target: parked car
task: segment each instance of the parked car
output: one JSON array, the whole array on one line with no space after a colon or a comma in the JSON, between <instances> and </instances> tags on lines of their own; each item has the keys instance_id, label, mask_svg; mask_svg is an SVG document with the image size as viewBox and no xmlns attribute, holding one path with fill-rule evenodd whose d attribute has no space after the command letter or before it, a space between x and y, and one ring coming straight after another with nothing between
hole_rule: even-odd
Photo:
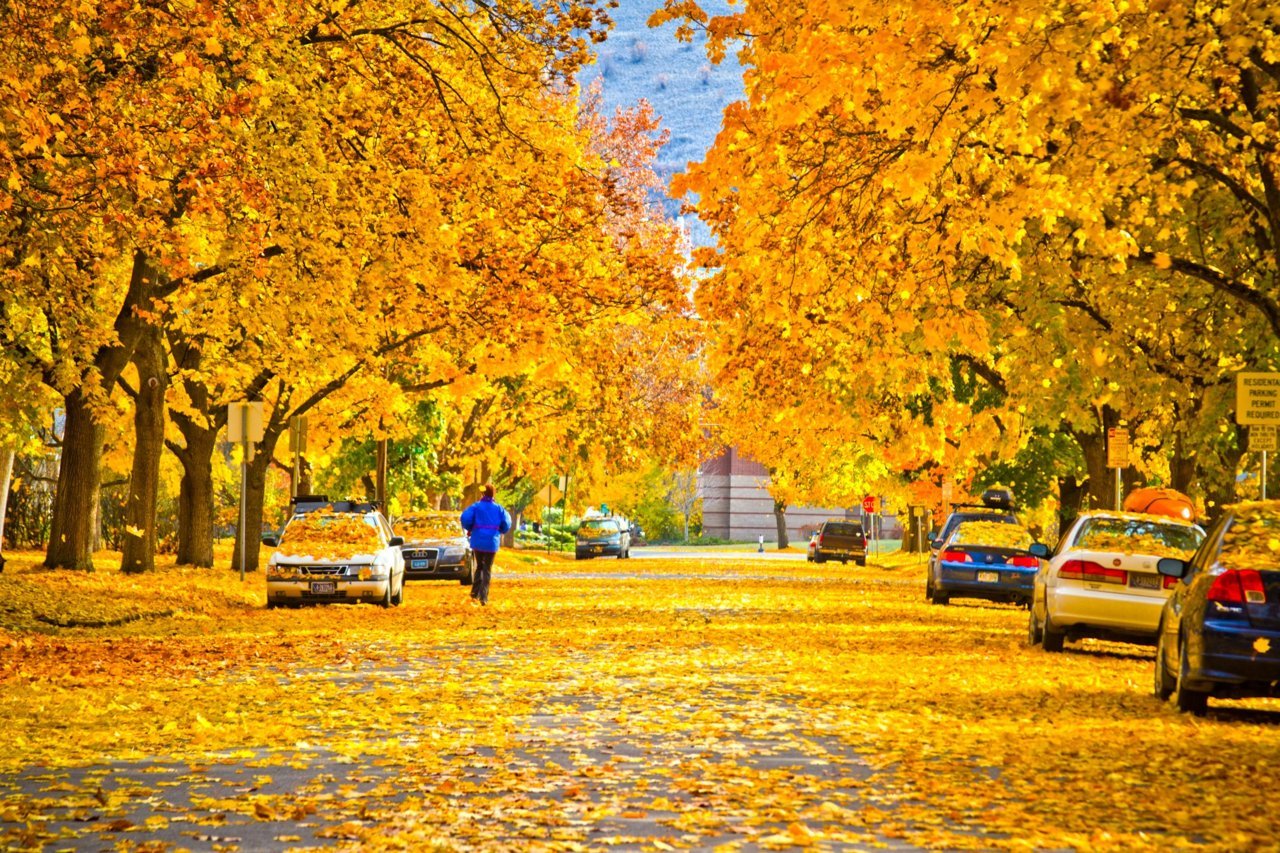
<instances>
[{"instance_id":1,"label":"parked car","mask_svg":"<svg viewBox=\"0 0 1280 853\"><path fill-rule=\"evenodd\" d=\"M926 599L934 604L947 604L953 596L1029 604L1032 597L1035 576L1040 566L1040 559L1048 556L1048 547L1035 541L1033 535L1022 525L990 520L969 520L958 523L939 549L938 561L931 565L926 581Z\"/></svg>"},{"instance_id":2,"label":"parked car","mask_svg":"<svg viewBox=\"0 0 1280 853\"><path fill-rule=\"evenodd\" d=\"M373 504L319 499L296 501L293 514L279 539L270 536L263 542L275 549L269 559L266 571L268 608L290 605L369 602L388 607L402 603L404 588L404 564L401 552L402 539L395 535L383 514Z\"/></svg>"},{"instance_id":3,"label":"parked car","mask_svg":"<svg viewBox=\"0 0 1280 853\"><path fill-rule=\"evenodd\" d=\"M838 560L845 564L852 558L860 566L865 566L867 557L867 544L865 532L861 522L856 520L828 520L821 523L816 535L816 543L812 549L812 561L819 564L832 560Z\"/></svg>"},{"instance_id":4,"label":"parked car","mask_svg":"<svg viewBox=\"0 0 1280 853\"><path fill-rule=\"evenodd\" d=\"M575 538L575 558L580 560L598 556L615 556L622 560L630 556L630 533L628 528L611 518L585 519L576 531Z\"/></svg>"},{"instance_id":5,"label":"parked car","mask_svg":"<svg viewBox=\"0 0 1280 853\"><path fill-rule=\"evenodd\" d=\"M460 515L455 512L430 511L397 518L393 528L404 540L401 550L405 564L405 579L455 579L467 586L472 584L474 561L468 539L460 523Z\"/></svg>"},{"instance_id":6,"label":"parked car","mask_svg":"<svg viewBox=\"0 0 1280 853\"><path fill-rule=\"evenodd\" d=\"M981 503L960 503L954 504L941 529L931 537L927 577L939 577L941 573L940 560L941 548L959 524L968 521L985 521L1022 526L1022 521L1014 510L1013 494L1008 489L995 487L987 490L981 495Z\"/></svg>"},{"instance_id":7,"label":"parked car","mask_svg":"<svg viewBox=\"0 0 1280 853\"><path fill-rule=\"evenodd\" d=\"M1156 564L1163 557L1189 558L1205 536L1199 525L1165 516L1103 511L1084 512L1067 528L1050 560L1037 572L1028 626L1028 643L1041 645L1046 651L1061 651L1065 641L1091 637L1142 643L1155 643L1161 611L1174 583L1159 575Z\"/></svg>"},{"instance_id":8,"label":"parked car","mask_svg":"<svg viewBox=\"0 0 1280 853\"><path fill-rule=\"evenodd\" d=\"M1280 500L1229 506L1190 559L1167 557L1158 561L1158 572L1175 585L1161 613L1154 670L1154 694L1163 700L1172 695L1179 709L1195 713L1206 711L1208 698L1241 698L1280 695Z\"/></svg>"},{"instance_id":9,"label":"parked car","mask_svg":"<svg viewBox=\"0 0 1280 853\"><path fill-rule=\"evenodd\" d=\"M809 562L814 562L818 543L818 532L816 531L810 535L807 548L806 560Z\"/></svg>"}]
</instances>

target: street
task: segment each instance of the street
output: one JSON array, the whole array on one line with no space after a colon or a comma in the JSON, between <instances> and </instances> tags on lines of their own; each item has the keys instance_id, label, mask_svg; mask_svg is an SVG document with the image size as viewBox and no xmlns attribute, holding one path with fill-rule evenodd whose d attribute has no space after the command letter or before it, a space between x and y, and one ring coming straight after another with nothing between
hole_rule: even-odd
<instances>
[{"instance_id":1,"label":"street","mask_svg":"<svg viewBox=\"0 0 1280 853\"><path fill-rule=\"evenodd\" d=\"M925 604L919 564L901 558L865 568L760 559L752 553L643 559L577 561L526 552L500 555L489 608L472 608L457 583L414 582L402 608L346 607L269 611L225 571L178 605L155 603L156 616L109 628L0 633L0 704L6 740L0 772L0 836L6 849L273 850L314 848L657 849L713 847L863 849L1068 847L1162 849L1187 840L1215 849L1262 849L1275 844L1275 812L1256 792L1276 789L1280 755L1280 704L1263 700L1216 707L1206 719L1187 717L1150 696L1151 650L1089 640L1056 656L1024 646L1026 611L1008 605L960 602L945 608ZM171 586L200 575L171 568L150 581ZM0 576L0 590L43 577Z\"/></svg>"}]
</instances>

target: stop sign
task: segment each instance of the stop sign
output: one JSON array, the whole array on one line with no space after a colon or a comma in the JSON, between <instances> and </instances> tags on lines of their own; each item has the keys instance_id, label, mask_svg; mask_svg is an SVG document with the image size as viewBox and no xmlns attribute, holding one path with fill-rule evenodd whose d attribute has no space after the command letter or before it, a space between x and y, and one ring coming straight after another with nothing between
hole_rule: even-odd
<instances>
[{"instance_id":1,"label":"stop sign","mask_svg":"<svg viewBox=\"0 0 1280 853\"><path fill-rule=\"evenodd\" d=\"M876 512L876 498L873 496L866 496L863 500L862 505L863 511L868 514Z\"/></svg>"}]
</instances>

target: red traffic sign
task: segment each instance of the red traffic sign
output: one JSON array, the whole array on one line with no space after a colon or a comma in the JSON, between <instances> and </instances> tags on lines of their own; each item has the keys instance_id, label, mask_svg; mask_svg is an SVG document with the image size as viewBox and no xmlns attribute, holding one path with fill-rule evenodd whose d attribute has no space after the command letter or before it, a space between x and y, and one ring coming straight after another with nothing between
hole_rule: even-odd
<instances>
[{"instance_id":1,"label":"red traffic sign","mask_svg":"<svg viewBox=\"0 0 1280 853\"><path fill-rule=\"evenodd\" d=\"M875 512L877 500L874 496L865 496L862 502L862 507L864 512L869 514Z\"/></svg>"}]
</instances>

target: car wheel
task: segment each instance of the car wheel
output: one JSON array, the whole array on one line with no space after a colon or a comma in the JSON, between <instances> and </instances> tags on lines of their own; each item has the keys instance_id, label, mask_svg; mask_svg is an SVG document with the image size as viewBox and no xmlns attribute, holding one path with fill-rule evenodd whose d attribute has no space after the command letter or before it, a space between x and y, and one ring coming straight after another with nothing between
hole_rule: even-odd
<instances>
[{"instance_id":1,"label":"car wheel","mask_svg":"<svg viewBox=\"0 0 1280 853\"><path fill-rule=\"evenodd\" d=\"M404 595L404 580L402 576L400 584L395 595L391 599L391 604L394 606L399 606L402 604Z\"/></svg>"},{"instance_id":2,"label":"car wheel","mask_svg":"<svg viewBox=\"0 0 1280 853\"><path fill-rule=\"evenodd\" d=\"M382 608L390 608L393 602L391 590L392 588L392 581L388 580L387 586L386 586L382 600L379 603Z\"/></svg>"},{"instance_id":3,"label":"car wheel","mask_svg":"<svg viewBox=\"0 0 1280 853\"><path fill-rule=\"evenodd\" d=\"M279 608L279 603L272 598L268 598L266 602L266 609L270 610Z\"/></svg>"},{"instance_id":4,"label":"car wheel","mask_svg":"<svg viewBox=\"0 0 1280 853\"><path fill-rule=\"evenodd\" d=\"M1173 694L1175 704L1180 711L1201 715L1207 710L1208 692L1191 689L1186 686L1187 675L1189 668L1185 643L1180 637L1179 644L1179 663L1178 674Z\"/></svg>"},{"instance_id":5,"label":"car wheel","mask_svg":"<svg viewBox=\"0 0 1280 853\"><path fill-rule=\"evenodd\" d=\"M1042 635L1039 623L1034 612L1034 608L1029 606L1027 641L1028 645L1033 646L1040 644Z\"/></svg>"},{"instance_id":6,"label":"car wheel","mask_svg":"<svg viewBox=\"0 0 1280 853\"><path fill-rule=\"evenodd\" d=\"M1176 681L1170 674L1166 665L1167 656L1166 637L1163 622L1159 630L1155 660L1154 671L1153 694L1162 701L1167 700L1172 694L1176 686Z\"/></svg>"},{"instance_id":7,"label":"car wheel","mask_svg":"<svg viewBox=\"0 0 1280 853\"><path fill-rule=\"evenodd\" d=\"M814 562L818 564L822 564L826 562L826 557L819 554L814 556Z\"/></svg>"},{"instance_id":8,"label":"car wheel","mask_svg":"<svg viewBox=\"0 0 1280 853\"><path fill-rule=\"evenodd\" d=\"M1043 625L1041 627L1041 645L1044 650L1050 652L1060 652L1063 650L1065 641L1065 632L1058 629L1054 626L1046 609Z\"/></svg>"},{"instance_id":9,"label":"car wheel","mask_svg":"<svg viewBox=\"0 0 1280 853\"><path fill-rule=\"evenodd\" d=\"M855 560L856 565L864 567L866 566L866 557L862 557Z\"/></svg>"},{"instance_id":10,"label":"car wheel","mask_svg":"<svg viewBox=\"0 0 1280 853\"><path fill-rule=\"evenodd\" d=\"M463 576L459 579L462 586L472 586L474 575L474 559L469 556L465 563L465 570Z\"/></svg>"}]
</instances>

